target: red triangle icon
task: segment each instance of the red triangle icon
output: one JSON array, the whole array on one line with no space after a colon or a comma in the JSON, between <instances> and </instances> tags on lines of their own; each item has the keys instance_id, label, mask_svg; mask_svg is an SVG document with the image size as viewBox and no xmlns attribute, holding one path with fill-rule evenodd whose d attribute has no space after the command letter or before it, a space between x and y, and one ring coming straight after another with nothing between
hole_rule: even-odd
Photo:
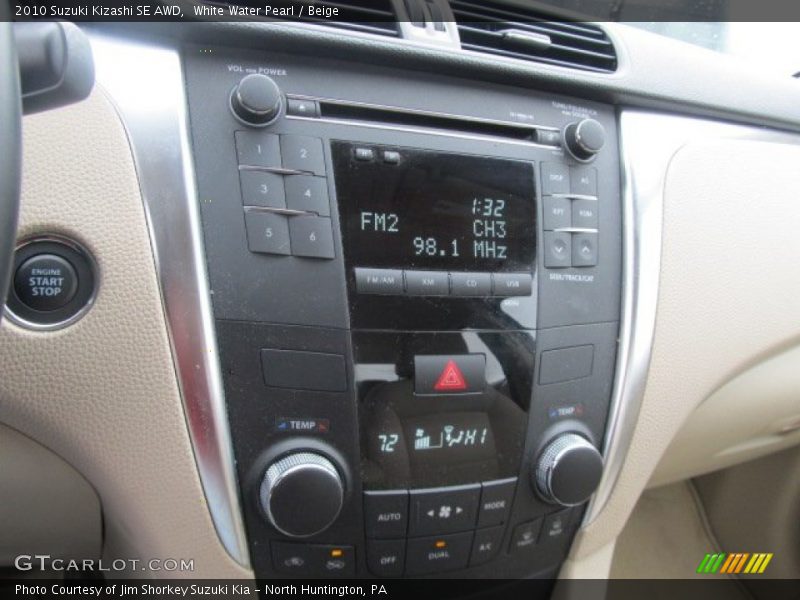
<instances>
[{"instance_id":1,"label":"red triangle icon","mask_svg":"<svg viewBox=\"0 0 800 600\"><path fill-rule=\"evenodd\" d=\"M454 360L449 360L443 370L434 386L434 390L439 391L459 391L467 389L467 384L463 374Z\"/></svg>"}]
</instances>

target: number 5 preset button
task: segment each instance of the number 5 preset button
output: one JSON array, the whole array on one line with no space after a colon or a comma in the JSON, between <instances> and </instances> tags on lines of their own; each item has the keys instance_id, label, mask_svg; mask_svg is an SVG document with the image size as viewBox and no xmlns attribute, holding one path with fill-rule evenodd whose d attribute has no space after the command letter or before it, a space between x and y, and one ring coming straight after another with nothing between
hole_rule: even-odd
<instances>
[{"instance_id":1,"label":"number 5 preset button","mask_svg":"<svg viewBox=\"0 0 800 600\"><path fill-rule=\"evenodd\" d=\"M300 257L331 259L335 257L333 238L332 223L330 218L307 216L299 216L289 218L289 231L291 242L292 255Z\"/></svg>"},{"instance_id":2,"label":"number 5 preset button","mask_svg":"<svg viewBox=\"0 0 800 600\"><path fill-rule=\"evenodd\" d=\"M284 216L276 213L256 211L245 211L245 221L248 245L251 252L284 255L290 255L291 253L288 219Z\"/></svg>"}]
</instances>

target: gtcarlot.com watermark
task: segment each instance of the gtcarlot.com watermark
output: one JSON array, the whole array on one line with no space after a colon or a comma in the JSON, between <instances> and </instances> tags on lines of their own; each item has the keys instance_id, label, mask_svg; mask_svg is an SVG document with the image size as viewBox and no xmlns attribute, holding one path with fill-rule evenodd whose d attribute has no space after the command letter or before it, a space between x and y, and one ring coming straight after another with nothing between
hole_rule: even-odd
<instances>
[{"instance_id":1,"label":"gtcarlot.com watermark","mask_svg":"<svg viewBox=\"0 0 800 600\"><path fill-rule=\"evenodd\" d=\"M111 561L105 561L98 559L67 560L46 555L35 554L37 555L19 555L15 558L14 565L20 571L67 572L122 572L141 571L164 572L194 572L194 559L175 559L171 558L142 560L138 559L115 559Z\"/></svg>"}]
</instances>

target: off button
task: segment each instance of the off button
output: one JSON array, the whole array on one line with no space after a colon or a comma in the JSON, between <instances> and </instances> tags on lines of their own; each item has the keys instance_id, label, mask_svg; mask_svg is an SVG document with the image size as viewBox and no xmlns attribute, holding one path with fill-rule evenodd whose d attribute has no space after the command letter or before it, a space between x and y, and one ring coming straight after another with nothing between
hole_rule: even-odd
<instances>
[{"instance_id":1,"label":"off button","mask_svg":"<svg viewBox=\"0 0 800 600\"><path fill-rule=\"evenodd\" d=\"M58 310L68 304L76 294L78 287L78 276L72 265L65 259L52 254L41 254L29 258L17 269L14 280L14 291L20 302L32 310L43 312Z\"/></svg>"}]
</instances>

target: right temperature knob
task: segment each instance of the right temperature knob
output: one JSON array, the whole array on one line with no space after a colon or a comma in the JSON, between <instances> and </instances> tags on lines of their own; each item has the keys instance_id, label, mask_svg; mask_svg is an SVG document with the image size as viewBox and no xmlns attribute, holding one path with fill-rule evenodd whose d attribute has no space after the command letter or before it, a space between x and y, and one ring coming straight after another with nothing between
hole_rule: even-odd
<instances>
[{"instance_id":1,"label":"right temperature knob","mask_svg":"<svg viewBox=\"0 0 800 600\"><path fill-rule=\"evenodd\" d=\"M603 463L601 454L587 439L575 433L565 433L552 440L542 451L533 474L533 485L541 496L548 502L565 506L575 506L586 502L595 491L602 475Z\"/></svg>"},{"instance_id":2,"label":"right temperature knob","mask_svg":"<svg viewBox=\"0 0 800 600\"><path fill-rule=\"evenodd\" d=\"M577 159L584 162L592 159L604 146L606 133L604 127L596 120L587 118L576 122L571 123L564 129L564 140L568 151Z\"/></svg>"}]
</instances>

